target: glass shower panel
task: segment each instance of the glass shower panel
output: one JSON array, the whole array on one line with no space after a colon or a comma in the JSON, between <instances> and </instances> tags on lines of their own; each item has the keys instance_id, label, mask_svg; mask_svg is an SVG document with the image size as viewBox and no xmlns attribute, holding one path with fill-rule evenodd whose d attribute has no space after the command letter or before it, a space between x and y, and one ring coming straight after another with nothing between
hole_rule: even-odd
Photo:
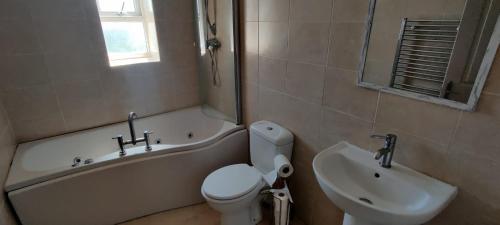
<instances>
[{"instance_id":1,"label":"glass shower panel","mask_svg":"<svg viewBox=\"0 0 500 225\"><path fill-rule=\"evenodd\" d=\"M238 99L236 82L237 78L236 65L237 61L235 55L235 34L233 30L234 23L233 0L195 0L196 6L196 17L198 56L200 67L199 73L201 98L204 105L205 113L234 122L238 121L238 116L237 103Z\"/></svg>"}]
</instances>

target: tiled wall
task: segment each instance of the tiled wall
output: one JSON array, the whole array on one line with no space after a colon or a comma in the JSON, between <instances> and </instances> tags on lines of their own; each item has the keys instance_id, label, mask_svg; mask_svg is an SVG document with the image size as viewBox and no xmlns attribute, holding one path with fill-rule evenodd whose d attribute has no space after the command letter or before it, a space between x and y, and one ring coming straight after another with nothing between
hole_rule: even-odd
<instances>
[{"instance_id":1,"label":"tiled wall","mask_svg":"<svg viewBox=\"0 0 500 225\"><path fill-rule=\"evenodd\" d=\"M491 225L500 224L500 182L497 171L500 171L500 75L500 59L498 55L476 112L465 112L441 106L356 87L356 77L363 37L364 24L368 10L368 0L242 0L245 12L242 18L244 41L244 110L246 124L261 119L272 120L292 130L296 137L293 160L296 171L290 182L292 194L296 203L296 214L309 225L341 224L342 214L324 195L319 188L312 172L311 163L313 156L321 150L342 140L346 140L366 148L374 149L383 146L379 141L370 140L369 134L396 133L399 137L395 154L395 160L417 170L458 186L459 195L446 210L429 224L444 225Z\"/></svg>"},{"instance_id":2,"label":"tiled wall","mask_svg":"<svg viewBox=\"0 0 500 225\"><path fill-rule=\"evenodd\" d=\"M135 111L141 116L149 115L198 104L199 102L196 54L194 45L193 2L184 0L153 0L160 52L161 61L157 63L149 63L109 68L95 0L35 0L29 1L1 0L0 8L0 94L11 122L17 141L25 141L125 120L129 111Z\"/></svg>"},{"instance_id":3,"label":"tiled wall","mask_svg":"<svg viewBox=\"0 0 500 225\"><path fill-rule=\"evenodd\" d=\"M7 177L7 175L14 152L16 146L12 130L9 123L6 112L0 99L0 225L14 225L16 224L11 211L10 207L7 202L5 193L3 191L3 185Z\"/></svg>"}]
</instances>

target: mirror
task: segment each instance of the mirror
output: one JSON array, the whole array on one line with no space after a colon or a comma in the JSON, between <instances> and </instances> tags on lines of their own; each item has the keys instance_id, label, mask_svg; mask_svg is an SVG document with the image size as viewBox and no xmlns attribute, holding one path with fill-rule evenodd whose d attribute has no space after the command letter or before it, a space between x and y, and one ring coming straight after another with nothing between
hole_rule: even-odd
<instances>
[{"instance_id":1,"label":"mirror","mask_svg":"<svg viewBox=\"0 0 500 225\"><path fill-rule=\"evenodd\" d=\"M473 110L478 99L497 50L500 37L500 26L497 22L500 7L497 0L371 0L366 32L366 37L362 55L362 62L359 70L358 85L365 87L445 105L465 110Z\"/></svg>"}]
</instances>

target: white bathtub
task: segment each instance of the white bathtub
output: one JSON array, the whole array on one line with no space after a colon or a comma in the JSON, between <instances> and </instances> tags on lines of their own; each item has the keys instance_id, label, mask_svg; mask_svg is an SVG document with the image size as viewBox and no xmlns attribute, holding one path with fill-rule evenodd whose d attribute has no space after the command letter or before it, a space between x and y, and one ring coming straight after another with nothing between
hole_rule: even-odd
<instances>
[{"instance_id":1,"label":"white bathtub","mask_svg":"<svg viewBox=\"0 0 500 225\"><path fill-rule=\"evenodd\" d=\"M125 140L129 138L128 124L123 123L22 144L18 146L5 186L10 200L22 223L26 225L98 225L113 224L157 212L203 202L200 190L203 179L213 170L225 165L248 161L248 135L246 130L241 126L205 115L201 107L196 107L136 120L135 124L137 136L142 136L142 131L149 130L155 132L151 137L153 150L147 153L144 146L131 146L126 149L127 155L119 158L117 142L110 138L123 133ZM83 159L92 158L94 163L72 167L73 158L78 156ZM159 138L161 143L155 144Z\"/></svg>"}]
</instances>

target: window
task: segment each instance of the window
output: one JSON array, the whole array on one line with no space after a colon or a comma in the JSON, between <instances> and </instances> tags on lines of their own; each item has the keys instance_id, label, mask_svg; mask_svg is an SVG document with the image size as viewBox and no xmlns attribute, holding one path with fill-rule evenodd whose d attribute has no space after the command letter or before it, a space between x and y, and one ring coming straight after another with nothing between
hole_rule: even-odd
<instances>
[{"instance_id":1,"label":"window","mask_svg":"<svg viewBox=\"0 0 500 225\"><path fill-rule=\"evenodd\" d=\"M106 46L111 67L112 66L148 62L159 61L159 54L155 28L153 8L150 0L97 0L98 8Z\"/></svg>"}]
</instances>

